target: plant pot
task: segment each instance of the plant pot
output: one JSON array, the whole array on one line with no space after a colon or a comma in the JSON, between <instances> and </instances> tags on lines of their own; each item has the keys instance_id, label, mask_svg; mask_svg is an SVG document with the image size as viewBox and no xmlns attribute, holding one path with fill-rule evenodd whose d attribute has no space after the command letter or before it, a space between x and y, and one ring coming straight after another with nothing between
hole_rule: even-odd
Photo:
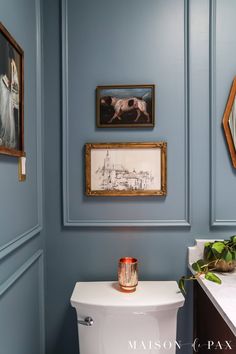
<instances>
[{"instance_id":1,"label":"plant pot","mask_svg":"<svg viewBox=\"0 0 236 354\"><path fill-rule=\"evenodd\" d=\"M209 264L209 269L220 272L231 272L235 269L236 265L236 260L232 260L226 261L225 259L221 258L220 259L221 255L220 253L218 257L214 255L211 248L209 248L209 244L208 246L204 248L204 261ZM214 243L210 244L213 245Z\"/></svg>"},{"instance_id":2,"label":"plant pot","mask_svg":"<svg viewBox=\"0 0 236 354\"><path fill-rule=\"evenodd\" d=\"M221 260L217 260L209 266L210 269L214 269L215 271L222 272L231 272L235 269L236 265L236 261L232 261L226 262L225 260L219 259ZM209 260L208 261L209 263Z\"/></svg>"}]
</instances>

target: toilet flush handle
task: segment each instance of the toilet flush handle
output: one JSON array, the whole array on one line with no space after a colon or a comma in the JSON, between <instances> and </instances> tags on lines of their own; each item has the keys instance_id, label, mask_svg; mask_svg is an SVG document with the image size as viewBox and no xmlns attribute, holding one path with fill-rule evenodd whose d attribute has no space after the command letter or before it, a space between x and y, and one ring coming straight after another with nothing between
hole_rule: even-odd
<instances>
[{"instance_id":1,"label":"toilet flush handle","mask_svg":"<svg viewBox=\"0 0 236 354\"><path fill-rule=\"evenodd\" d=\"M91 317L87 317L83 320L78 320L78 324L84 325L87 326L92 326L94 322L92 318Z\"/></svg>"}]
</instances>

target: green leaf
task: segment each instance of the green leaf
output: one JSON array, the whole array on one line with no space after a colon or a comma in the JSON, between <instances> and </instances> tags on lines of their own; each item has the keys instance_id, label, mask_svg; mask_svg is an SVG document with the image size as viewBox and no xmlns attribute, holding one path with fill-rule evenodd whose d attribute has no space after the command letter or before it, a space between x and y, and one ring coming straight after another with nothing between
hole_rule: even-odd
<instances>
[{"instance_id":1,"label":"green leaf","mask_svg":"<svg viewBox=\"0 0 236 354\"><path fill-rule=\"evenodd\" d=\"M192 264L192 267L195 272L199 272L201 269L197 262L196 262Z\"/></svg>"},{"instance_id":2,"label":"green leaf","mask_svg":"<svg viewBox=\"0 0 236 354\"><path fill-rule=\"evenodd\" d=\"M203 259L201 259L196 262L192 264L192 266L193 270L197 272L201 272L203 267L206 265L206 264Z\"/></svg>"},{"instance_id":3,"label":"green leaf","mask_svg":"<svg viewBox=\"0 0 236 354\"><path fill-rule=\"evenodd\" d=\"M218 258L219 255L218 252L212 249L210 245L209 247L205 248L204 251L204 258L209 261L212 261Z\"/></svg>"},{"instance_id":4,"label":"green leaf","mask_svg":"<svg viewBox=\"0 0 236 354\"><path fill-rule=\"evenodd\" d=\"M229 250L225 250L222 255L222 258L227 262L228 262L232 261L233 257L231 252Z\"/></svg>"},{"instance_id":5,"label":"green leaf","mask_svg":"<svg viewBox=\"0 0 236 354\"><path fill-rule=\"evenodd\" d=\"M204 244L205 248L209 247L211 244L211 242L207 242Z\"/></svg>"},{"instance_id":6,"label":"green leaf","mask_svg":"<svg viewBox=\"0 0 236 354\"><path fill-rule=\"evenodd\" d=\"M231 235L230 240L234 243L236 243L236 235L232 236Z\"/></svg>"},{"instance_id":7,"label":"green leaf","mask_svg":"<svg viewBox=\"0 0 236 354\"><path fill-rule=\"evenodd\" d=\"M232 251L232 260L236 260L236 251Z\"/></svg>"},{"instance_id":8,"label":"green leaf","mask_svg":"<svg viewBox=\"0 0 236 354\"><path fill-rule=\"evenodd\" d=\"M185 285L184 277L183 277L179 279L178 284L180 290L185 294L186 294Z\"/></svg>"},{"instance_id":9,"label":"green leaf","mask_svg":"<svg viewBox=\"0 0 236 354\"><path fill-rule=\"evenodd\" d=\"M218 284L221 284L221 279L213 273L211 272L207 272L205 275L205 279L206 279L210 281L214 282Z\"/></svg>"},{"instance_id":10,"label":"green leaf","mask_svg":"<svg viewBox=\"0 0 236 354\"><path fill-rule=\"evenodd\" d=\"M201 268L205 266L206 266L206 262L202 259L199 259L197 262Z\"/></svg>"},{"instance_id":11,"label":"green leaf","mask_svg":"<svg viewBox=\"0 0 236 354\"><path fill-rule=\"evenodd\" d=\"M225 244L223 242L217 241L219 242L215 242L212 246L212 250L214 250L219 254L221 254L223 251L225 247Z\"/></svg>"}]
</instances>

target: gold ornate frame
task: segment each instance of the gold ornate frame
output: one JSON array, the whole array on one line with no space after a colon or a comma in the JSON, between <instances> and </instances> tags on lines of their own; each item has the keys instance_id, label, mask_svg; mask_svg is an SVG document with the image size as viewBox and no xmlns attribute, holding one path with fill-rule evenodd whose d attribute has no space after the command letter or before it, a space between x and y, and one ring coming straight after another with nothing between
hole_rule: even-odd
<instances>
[{"instance_id":1,"label":"gold ornate frame","mask_svg":"<svg viewBox=\"0 0 236 354\"><path fill-rule=\"evenodd\" d=\"M4 145L0 146L0 154L2 154L19 157L23 157L25 156L24 147L24 52L23 50L16 41L7 30L1 22L0 24L0 35L2 35L9 46L13 48L19 57L18 59L19 61L19 72L20 76L19 81L19 134L18 138L19 142L19 148L17 149L5 146ZM4 55L5 53L0 54Z\"/></svg>"},{"instance_id":2,"label":"gold ornate frame","mask_svg":"<svg viewBox=\"0 0 236 354\"><path fill-rule=\"evenodd\" d=\"M85 153L86 175L86 195L89 196L165 196L167 193L167 142L147 142L137 143L131 142L133 143L87 143L85 146ZM112 189L96 190L92 190L91 185L92 185L91 166L91 151L94 149L107 149L105 150L114 149L153 149L161 149L160 172L161 182L160 180L161 188L154 190L148 189L140 189L116 190Z\"/></svg>"},{"instance_id":3,"label":"gold ornate frame","mask_svg":"<svg viewBox=\"0 0 236 354\"><path fill-rule=\"evenodd\" d=\"M137 127L144 128L153 128L155 124L155 85L153 84L144 84L142 85L119 85L101 86L97 86L96 89L96 117L97 127L100 128L139 128ZM112 123L110 124L101 122L100 107L101 90L125 89L146 89L144 88L148 89L147 88L151 90L152 95L151 116L151 122L143 123L131 123L127 124L117 121L116 120L116 124Z\"/></svg>"}]
</instances>

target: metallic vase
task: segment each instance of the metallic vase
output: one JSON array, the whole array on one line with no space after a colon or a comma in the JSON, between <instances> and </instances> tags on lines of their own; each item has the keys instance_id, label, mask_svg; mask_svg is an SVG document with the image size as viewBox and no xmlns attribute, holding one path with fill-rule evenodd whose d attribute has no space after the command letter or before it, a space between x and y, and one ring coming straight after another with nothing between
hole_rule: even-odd
<instances>
[{"instance_id":1,"label":"metallic vase","mask_svg":"<svg viewBox=\"0 0 236 354\"><path fill-rule=\"evenodd\" d=\"M118 267L118 281L120 286L122 290L129 292L132 292L136 290L136 286L138 285L138 263L137 259L130 257L124 257L119 260Z\"/></svg>"}]
</instances>

